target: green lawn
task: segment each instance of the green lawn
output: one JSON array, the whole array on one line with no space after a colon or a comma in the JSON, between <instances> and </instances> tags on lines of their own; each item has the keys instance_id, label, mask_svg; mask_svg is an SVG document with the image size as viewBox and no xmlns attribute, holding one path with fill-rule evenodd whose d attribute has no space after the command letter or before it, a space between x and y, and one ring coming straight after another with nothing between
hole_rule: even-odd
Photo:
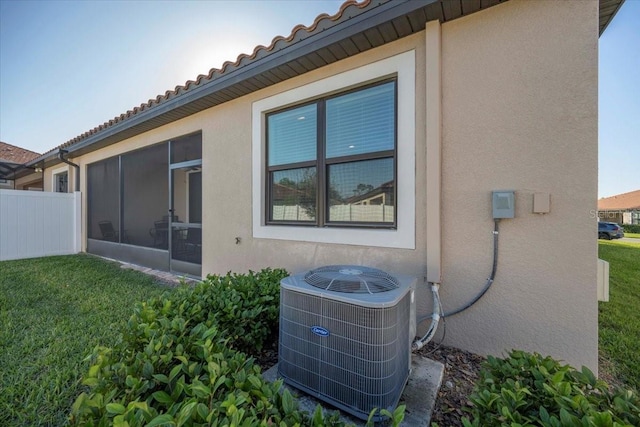
<instances>
[{"instance_id":1,"label":"green lawn","mask_svg":"<svg viewBox=\"0 0 640 427\"><path fill-rule=\"evenodd\" d=\"M599 302L599 349L601 354L612 363L614 376L622 382L640 390L640 243L627 243L615 241L599 241L599 258L610 262L610 302Z\"/></svg>"},{"instance_id":2,"label":"green lawn","mask_svg":"<svg viewBox=\"0 0 640 427\"><path fill-rule=\"evenodd\" d=\"M631 233L625 232L625 237L629 238L633 238L640 239L640 233Z\"/></svg>"},{"instance_id":3,"label":"green lawn","mask_svg":"<svg viewBox=\"0 0 640 427\"><path fill-rule=\"evenodd\" d=\"M121 269L118 264L85 255L79 255L14 261L0 261L0 426L42 425L64 425L72 403L83 388L79 384L80 376L87 371L83 360L97 344L112 345L118 337L121 323L130 317L135 303L166 291L167 287L154 283L153 279L139 272Z\"/></svg>"},{"instance_id":4,"label":"green lawn","mask_svg":"<svg viewBox=\"0 0 640 427\"><path fill-rule=\"evenodd\" d=\"M120 269L118 264L85 255L0 262L0 426L45 425L61 425L65 423L72 403L81 391L80 378L89 367L83 361L97 344L112 346L118 338L121 324L131 315L135 303L163 293L167 288L154 282L152 278L136 271ZM610 262L610 303L599 303L600 321L600 351L612 364L615 377L626 384L640 390L640 260L640 242L630 244L617 241L599 241L599 257Z\"/></svg>"}]
</instances>

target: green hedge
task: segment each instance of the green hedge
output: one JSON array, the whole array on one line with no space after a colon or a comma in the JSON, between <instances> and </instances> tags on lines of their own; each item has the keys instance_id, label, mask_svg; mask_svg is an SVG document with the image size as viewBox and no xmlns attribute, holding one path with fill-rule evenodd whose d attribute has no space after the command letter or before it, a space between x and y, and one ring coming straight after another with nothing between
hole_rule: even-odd
<instances>
[{"instance_id":1,"label":"green hedge","mask_svg":"<svg viewBox=\"0 0 640 427\"><path fill-rule=\"evenodd\" d=\"M507 358L501 359L489 356L480 373L480 378L470 399L473 405L468 411L472 414L471 420L463 418L464 427L491 427L495 426L596 427L640 426L640 399L634 392L622 390L610 391L605 382L596 379L592 372L584 367L578 371L551 358L519 351L512 351Z\"/></svg>"},{"instance_id":2,"label":"green hedge","mask_svg":"<svg viewBox=\"0 0 640 427\"><path fill-rule=\"evenodd\" d=\"M196 287L185 287L135 306L134 312L124 328L120 342L112 348L97 347L90 358L91 365L82 382L88 389L78 397L72 407L69 419L71 425L94 426L201 426L342 426L337 413L324 415L318 405L314 414L309 415L301 411L289 392L283 389L281 380L270 384L264 380L259 367L240 350L254 352L277 334L280 279L287 275L286 271L267 269L242 275L210 276ZM403 419L405 407L399 407L394 414L382 411L397 426Z\"/></svg>"},{"instance_id":3,"label":"green hedge","mask_svg":"<svg viewBox=\"0 0 640 427\"><path fill-rule=\"evenodd\" d=\"M622 227L623 228L625 232L632 233L640 233L640 224L623 224Z\"/></svg>"}]
</instances>

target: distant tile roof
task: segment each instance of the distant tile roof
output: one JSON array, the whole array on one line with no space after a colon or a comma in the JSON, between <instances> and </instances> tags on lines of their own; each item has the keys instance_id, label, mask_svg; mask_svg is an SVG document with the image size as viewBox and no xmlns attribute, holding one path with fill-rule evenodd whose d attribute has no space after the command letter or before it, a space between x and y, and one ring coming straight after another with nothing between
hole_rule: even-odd
<instances>
[{"instance_id":1,"label":"distant tile roof","mask_svg":"<svg viewBox=\"0 0 640 427\"><path fill-rule=\"evenodd\" d=\"M640 190L630 192L621 194L610 197L604 198L598 200L598 211L625 210L640 209Z\"/></svg>"},{"instance_id":2,"label":"distant tile roof","mask_svg":"<svg viewBox=\"0 0 640 427\"><path fill-rule=\"evenodd\" d=\"M29 150L0 141L0 162L12 163L17 164L23 164L40 156L40 154Z\"/></svg>"}]
</instances>

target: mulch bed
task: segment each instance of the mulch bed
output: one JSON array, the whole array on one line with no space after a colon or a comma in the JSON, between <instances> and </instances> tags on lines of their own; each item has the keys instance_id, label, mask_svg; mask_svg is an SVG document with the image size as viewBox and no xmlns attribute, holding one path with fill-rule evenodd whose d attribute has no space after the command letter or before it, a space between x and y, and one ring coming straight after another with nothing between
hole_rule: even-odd
<instances>
[{"instance_id":1,"label":"mulch bed","mask_svg":"<svg viewBox=\"0 0 640 427\"><path fill-rule=\"evenodd\" d=\"M481 356L455 348L443 346L437 347L431 342L418 352L426 357L444 363L444 373L442 385L439 391L430 423L436 423L441 427L462 427L461 417L470 416L461 409L472 404L467 398L472 392L480 370L480 364L486 359Z\"/></svg>"}]
</instances>

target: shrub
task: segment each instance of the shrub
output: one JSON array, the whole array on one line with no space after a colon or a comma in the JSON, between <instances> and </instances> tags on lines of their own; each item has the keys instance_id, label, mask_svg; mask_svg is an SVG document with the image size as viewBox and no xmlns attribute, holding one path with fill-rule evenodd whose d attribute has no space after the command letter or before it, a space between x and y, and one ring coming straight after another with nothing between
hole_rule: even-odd
<instances>
[{"instance_id":1,"label":"shrub","mask_svg":"<svg viewBox=\"0 0 640 427\"><path fill-rule=\"evenodd\" d=\"M640 233L640 224L623 224L622 227L624 230L624 232L633 233Z\"/></svg>"},{"instance_id":2,"label":"shrub","mask_svg":"<svg viewBox=\"0 0 640 427\"><path fill-rule=\"evenodd\" d=\"M604 382L596 379L592 372L585 367L578 371L551 358L519 351L512 351L505 360L489 356L480 373L480 378L470 399L473 404L472 409L467 409L472 415L472 422L467 418L462 419L464 427L493 426L540 426L559 427L569 426L584 427L593 426L597 427L634 426L640 425L640 398L631 391L610 391Z\"/></svg>"},{"instance_id":3,"label":"shrub","mask_svg":"<svg viewBox=\"0 0 640 427\"><path fill-rule=\"evenodd\" d=\"M267 342L278 341L280 281L288 275L287 271L283 269L265 269L259 272L242 275L229 273L225 276L208 276L193 295L197 298L205 298L208 310L215 318L220 327L230 339L229 343L234 348L252 354L262 349Z\"/></svg>"},{"instance_id":4,"label":"shrub","mask_svg":"<svg viewBox=\"0 0 640 427\"><path fill-rule=\"evenodd\" d=\"M159 298L153 299L137 308L131 322L158 316L187 319L190 325L204 323L215 326L228 340L229 346L249 354L255 354L263 348L266 343L277 341L279 314L279 304L280 280L289 274L284 269L264 269L259 272L250 272L246 274L209 275L205 280L194 287L183 287L172 293L168 293ZM129 331L135 331L133 326Z\"/></svg>"},{"instance_id":5,"label":"shrub","mask_svg":"<svg viewBox=\"0 0 640 427\"><path fill-rule=\"evenodd\" d=\"M286 271L269 269L244 275L209 276L206 281L193 288L187 287L137 305L123 331L121 340L112 348L98 347L90 358L92 364L82 382L89 390L78 396L72 407L69 419L71 425L94 426L102 425L131 426L185 425L238 426L344 426L336 414L324 415L319 406L311 417L302 412L289 392L282 389L282 381L269 383L264 380L257 365L237 348L260 348L274 328L277 332L279 283ZM404 416L404 408L400 407L392 414L382 411L397 426Z\"/></svg>"}]
</instances>

